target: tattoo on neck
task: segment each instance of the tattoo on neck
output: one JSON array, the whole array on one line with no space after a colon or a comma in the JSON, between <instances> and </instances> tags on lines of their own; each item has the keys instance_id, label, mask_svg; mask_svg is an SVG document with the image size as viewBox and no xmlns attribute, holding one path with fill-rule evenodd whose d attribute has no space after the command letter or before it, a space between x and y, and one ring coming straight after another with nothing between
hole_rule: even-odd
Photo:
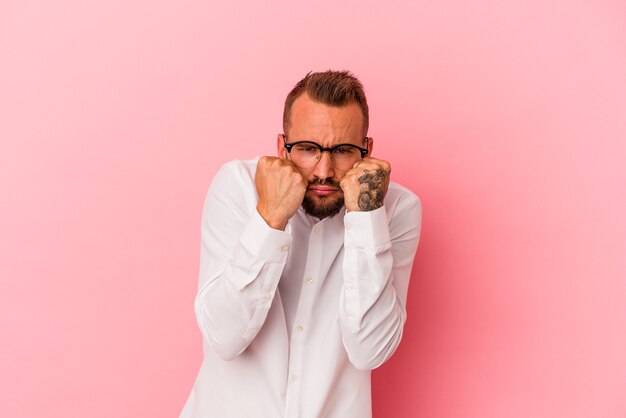
<instances>
[{"instance_id":1,"label":"tattoo on neck","mask_svg":"<svg viewBox=\"0 0 626 418\"><path fill-rule=\"evenodd\" d=\"M371 211L379 208L383 206L384 190L387 176L387 172L381 169L375 170L367 170L358 178L361 185L358 201L360 209L364 211Z\"/></svg>"}]
</instances>

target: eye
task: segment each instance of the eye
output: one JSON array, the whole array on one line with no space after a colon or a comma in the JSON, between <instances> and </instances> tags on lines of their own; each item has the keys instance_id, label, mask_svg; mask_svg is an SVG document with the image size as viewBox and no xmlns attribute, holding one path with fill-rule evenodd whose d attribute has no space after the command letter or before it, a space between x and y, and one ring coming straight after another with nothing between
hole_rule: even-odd
<instances>
[{"instance_id":1,"label":"eye","mask_svg":"<svg viewBox=\"0 0 626 418\"><path fill-rule=\"evenodd\" d=\"M341 146L337 148L336 148L333 152L340 155L348 155L353 154L356 152L356 148L349 146Z\"/></svg>"},{"instance_id":2,"label":"eye","mask_svg":"<svg viewBox=\"0 0 626 418\"><path fill-rule=\"evenodd\" d=\"M304 152L317 152L318 150L319 149L315 146L311 144L299 144L295 147L297 151Z\"/></svg>"}]
</instances>

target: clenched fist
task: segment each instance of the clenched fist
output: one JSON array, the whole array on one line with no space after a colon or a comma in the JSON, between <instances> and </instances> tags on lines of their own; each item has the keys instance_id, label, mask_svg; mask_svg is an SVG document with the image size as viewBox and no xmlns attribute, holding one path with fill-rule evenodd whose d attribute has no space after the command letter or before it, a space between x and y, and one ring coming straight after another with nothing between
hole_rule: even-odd
<instances>
[{"instance_id":1,"label":"clenched fist","mask_svg":"<svg viewBox=\"0 0 626 418\"><path fill-rule=\"evenodd\" d=\"M257 210L261 216L271 228L284 230L288 221L297 210L302 203L308 183L307 181L290 160L274 157L265 156L260 158L257 166L255 184L259 199L257 206Z\"/></svg>"},{"instance_id":2,"label":"clenched fist","mask_svg":"<svg viewBox=\"0 0 626 418\"><path fill-rule=\"evenodd\" d=\"M343 190L346 209L349 211L370 211L379 208L383 205L385 196L389 185L391 166L387 161L376 159L371 157L367 157L362 160L354 164L353 168L349 170L340 182L340 186Z\"/></svg>"}]
</instances>

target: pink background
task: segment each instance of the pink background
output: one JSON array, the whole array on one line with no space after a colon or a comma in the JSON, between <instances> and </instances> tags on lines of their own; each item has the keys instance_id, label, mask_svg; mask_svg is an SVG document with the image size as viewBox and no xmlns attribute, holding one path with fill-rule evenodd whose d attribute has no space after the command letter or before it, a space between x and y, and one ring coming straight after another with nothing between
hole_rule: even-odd
<instances>
[{"instance_id":1,"label":"pink background","mask_svg":"<svg viewBox=\"0 0 626 418\"><path fill-rule=\"evenodd\" d=\"M626 412L626 4L617 0L400 1L228 2L129 0L3 0L0 4L0 415L4 417L176 417L189 392L201 359L201 341L192 306L197 280L201 204L214 172L227 160L274 153L275 135L281 131L282 102L289 88L309 70L350 69L363 79L371 106L371 135L376 138L375 156L392 161L394 179L420 194L424 207L423 232L411 284L404 341L391 361L373 373L375 417L474 418L530 417L623 418Z\"/></svg>"}]
</instances>

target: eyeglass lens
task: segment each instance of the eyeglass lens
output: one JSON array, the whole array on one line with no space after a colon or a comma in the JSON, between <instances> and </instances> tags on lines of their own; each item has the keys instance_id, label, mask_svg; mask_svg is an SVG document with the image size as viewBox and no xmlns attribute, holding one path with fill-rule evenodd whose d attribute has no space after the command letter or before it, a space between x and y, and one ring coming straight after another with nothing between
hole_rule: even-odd
<instances>
[{"instance_id":1,"label":"eyeglass lens","mask_svg":"<svg viewBox=\"0 0 626 418\"><path fill-rule=\"evenodd\" d=\"M303 168L311 168L317 164L321 157L321 151L317 145L318 144L302 142L304 143L295 144L291 149L291 157L295 164ZM343 145L334 149L331 154L331 162L336 169L345 170L352 168L355 162L362 158L360 151L356 146L347 145Z\"/></svg>"}]
</instances>

